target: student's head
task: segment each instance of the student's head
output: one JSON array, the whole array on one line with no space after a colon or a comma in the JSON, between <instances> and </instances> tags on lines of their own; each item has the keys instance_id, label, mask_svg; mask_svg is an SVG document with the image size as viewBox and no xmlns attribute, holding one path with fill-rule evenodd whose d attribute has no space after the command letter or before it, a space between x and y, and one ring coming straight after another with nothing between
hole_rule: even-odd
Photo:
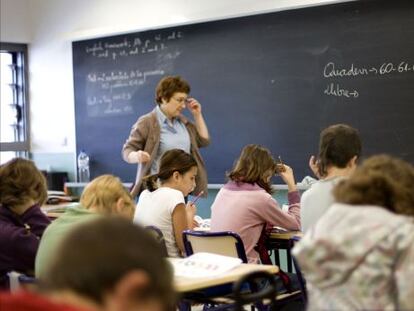
<instances>
[{"instance_id":1,"label":"student's head","mask_svg":"<svg viewBox=\"0 0 414 311\"><path fill-rule=\"evenodd\" d=\"M276 164L269 150L259 145L251 144L244 147L231 172L228 173L228 178L234 182L256 183L270 194L272 192L270 180L275 173L276 169Z\"/></svg>"},{"instance_id":2,"label":"student's head","mask_svg":"<svg viewBox=\"0 0 414 311\"><path fill-rule=\"evenodd\" d=\"M414 216L414 193L413 189L414 181L414 167L410 164L402 160L386 155L379 155L371 157L364 161L362 165L356 169L349 179L342 181L334 190L334 196L338 202L354 205L371 205L380 206L398 214Z\"/></svg>"},{"instance_id":3,"label":"student's head","mask_svg":"<svg viewBox=\"0 0 414 311\"><path fill-rule=\"evenodd\" d=\"M111 215L116 214L130 218L133 216L135 205L130 195L118 178L112 175L103 175L96 178L85 187L80 199L80 203L87 209L95 210L98 213Z\"/></svg>"},{"instance_id":4,"label":"student's head","mask_svg":"<svg viewBox=\"0 0 414 311\"><path fill-rule=\"evenodd\" d=\"M47 198L47 184L45 178L32 161L21 158L15 158L0 166L0 204L11 208L16 207L21 207L28 204L34 204L36 203L40 205L44 204Z\"/></svg>"},{"instance_id":5,"label":"student's head","mask_svg":"<svg viewBox=\"0 0 414 311\"><path fill-rule=\"evenodd\" d=\"M162 185L168 183L169 186L182 192L184 196L186 196L193 191L196 185L195 179L197 174L197 164L193 156L180 149L173 149L165 152L162 156L160 160L159 170L158 174L145 177L144 180L145 185L148 190L153 191L157 188L157 178Z\"/></svg>"},{"instance_id":6,"label":"student's head","mask_svg":"<svg viewBox=\"0 0 414 311\"><path fill-rule=\"evenodd\" d=\"M156 90L156 101L165 115L169 118L173 118L179 116L183 110L186 106L186 102L188 95L190 91L190 87L188 83L179 76L169 76L162 79L158 84Z\"/></svg>"},{"instance_id":7,"label":"student's head","mask_svg":"<svg viewBox=\"0 0 414 311\"><path fill-rule=\"evenodd\" d=\"M142 228L125 219L117 217L102 217L102 218L77 226L63 241L59 247L53 260L40 280L40 288L47 294L57 297L61 294L70 293L77 295L94 303L100 310L111 311L127 311L131 310L154 311L168 310L173 306L175 298L172 286L173 281L172 270L163 256L159 245L153 237Z\"/></svg>"},{"instance_id":8,"label":"student's head","mask_svg":"<svg viewBox=\"0 0 414 311\"><path fill-rule=\"evenodd\" d=\"M318 164L319 175L322 177L326 176L329 168L334 167L342 169L348 167L352 169L356 167L356 162L361 153L361 142L358 131L350 126L343 124L336 124L325 129L320 133Z\"/></svg>"}]
</instances>

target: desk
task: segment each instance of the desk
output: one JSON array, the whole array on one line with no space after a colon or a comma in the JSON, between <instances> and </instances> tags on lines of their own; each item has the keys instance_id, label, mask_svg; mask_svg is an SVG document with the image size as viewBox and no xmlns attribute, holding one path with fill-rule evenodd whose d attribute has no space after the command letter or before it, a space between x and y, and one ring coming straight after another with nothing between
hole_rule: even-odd
<instances>
[{"instance_id":1,"label":"desk","mask_svg":"<svg viewBox=\"0 0 414 311\"><path fill-rule=\"evenodd\" d=\"M271 232L269 238L266 242L266 248L271 251L277 251L280 249L285 249L287 253L287 272L293 272L292 265L291 249L293 248L294 244L293 237L302 237L303 233L299 231L292 231L288 232ZM280 266L279 253L275 253L276 266Z\"/></svg>"},{"instance_id":2,"label":"desk","mask_svg":"<svg viewBox=\"0 0 414 311\"><path fill-rule=\"evenodd\" d=\"M61 216L65 211L68 207L77 205L78 204L80 203L76 202L64 202L66 203L54 204L55 205L46 204L41 207L41 210L50 218L57 218Z\"/></svg>"},{"instance_id":3,"label":"desk","mask_svg":"<svg viewBox=\"0 0 414 311\"><path fill-rule=\"evenodd\" d=\"M211 277L196 278L178 277L174 277L174 286L177 292L184 293L212 287L235 282L243 276L251 272L262 271L268 272L272 274L276 274L279 270L278 266L270 265L248 264L241 264L235 268L217 276ZM172 258L168 258L171 262L178 259Z\"/></svg>"}]
</instances>

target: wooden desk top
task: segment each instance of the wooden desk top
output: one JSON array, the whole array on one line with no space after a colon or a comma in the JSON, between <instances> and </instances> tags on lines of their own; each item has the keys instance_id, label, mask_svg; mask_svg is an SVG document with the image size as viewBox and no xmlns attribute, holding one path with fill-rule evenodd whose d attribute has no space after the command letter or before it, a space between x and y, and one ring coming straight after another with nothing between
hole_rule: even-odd
<instances>
[{"instance_id":1,"label":"wooden desk top","mask_svg":"<svg viewBox=\"0 0 414 311\"><path fill-rule=\"evenodd\" d=\"M239 266L218 276L210 277L197 278L177 277L174 278L174 286L177 292L181 293L185 292L192 291L215 286L224 284L234 282L243 276L251 272L260 271L265 271L274 274L278 272L279 268L273 265L249 264L240 264ZM178 259L173 258L169 258L170 261L176 260Z\"/></svg>"},{"instance_id":2,"label":"wooden desk top","mask_svg":"<svg viewBox=\"0 0 414 311\"><path fill-rule=\"evenodd\" d=\"M288 240L295 236L302 237L303 235L304 234L300 231L291 231L287 232L271 232L269 237L271 238L269 239L279 239Z\"/></svg>"},{"instance_id":3,"label":"wooden desk top","mask_svg":"<svg viewBox=\"0 0 414 311\"><path fill-rule=\"evenodd\" d=\"M53 218L57 218L61 216L65 212L66 208L79 204L78 202L65 202L63 203L51 205L50 204L46 204L41 207L41 210L49 217Z\"/></svg>"}]
</instances>

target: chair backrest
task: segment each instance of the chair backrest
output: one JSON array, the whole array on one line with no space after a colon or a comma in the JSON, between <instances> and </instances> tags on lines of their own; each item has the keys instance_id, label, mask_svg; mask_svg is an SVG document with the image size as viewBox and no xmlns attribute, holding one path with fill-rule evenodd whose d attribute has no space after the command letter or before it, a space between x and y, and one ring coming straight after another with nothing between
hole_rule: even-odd
<instances>
[{"instance_id":1,"label":"chair backrest","mask_svg":"<svg viewBox=\"0 0 414 311\"><path fill-rule=\"evenodd\" d=\"M164 238L163 234L161 230L155 226L146 226L145 229L156 239L160 246L164 257L168 257L168 253Z\"/></svg>"},{"instance_id":2,"label":"chair backrest","mask_svg":"<svg viewBox=\"0 0 414 311\"><path fill-rule=\"evenodd\" d=\"M238 234L230 231L217 232L205 231L197 231L187 230L183 232L183 240L186 253L187 256L200 252L206 252L239 258L245 263L247 263L247 258L242 240Z\"/></svg>"}]
</instances>

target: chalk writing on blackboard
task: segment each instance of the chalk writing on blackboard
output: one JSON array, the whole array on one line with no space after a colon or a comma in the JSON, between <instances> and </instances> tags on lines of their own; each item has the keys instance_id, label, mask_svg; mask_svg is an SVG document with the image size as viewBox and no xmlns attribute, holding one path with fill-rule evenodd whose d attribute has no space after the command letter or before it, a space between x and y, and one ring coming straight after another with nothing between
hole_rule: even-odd
<instances>
[{"instance_id":1,"label":"chalk writing on blackboard","mask_svg":"<svg viewBox=\"0 0 414 311\"><path fill-rule=\"evenodd\" d=\"M347 67L343 67L339 66L333 62L328 62L324 67L323 72L323 76L325 79L340 78L348 78L370 76L382 76L414 73L414 64L404 60L397 63L386 61L376 66L359 66L352 63ZM337 82L329 82L324 90L324 94L330 96L351 98L355 98L359 97L360 93L357 89L350 90L345 88Z\"/></svg>"},{"instance_id":2,"label":"chalk writing on blackboard","mask_svg":"<svg viewBox=\"0 0 414 311\"><path fill-rule=\"evenodd\" d=\"M86 93L87 94L86 101L88 116L93 117L134 113L131 100L133 95L137 88L145 83L148 77L155 76L163 76L166 72L161 69L156 69L148 71L142 71L138 69L132 69L134 70L119 71L121 70L102 72L97 71L87 74Z\"/></svg>"},{"instance_id":3,"label":"chalk writing on blackboard","mask_svg":"<svg viewBox=\"0 0 414 311\"><path fill-rule=\"evenodd\" d=\"M184 37L182 32L178 31L172 31L165 35L157 34L150 38L144 39L138 36L131 38L126 37L117 39L119 41L109 42L105 42L99 41L95 42L90 46L86 46L85 49L86 54L95 58L99 58L111 60L115 60L118 58L123 58L137 55L154 53L168 49L169 42L182 39Z\"/></svg>"}]
</instances>

